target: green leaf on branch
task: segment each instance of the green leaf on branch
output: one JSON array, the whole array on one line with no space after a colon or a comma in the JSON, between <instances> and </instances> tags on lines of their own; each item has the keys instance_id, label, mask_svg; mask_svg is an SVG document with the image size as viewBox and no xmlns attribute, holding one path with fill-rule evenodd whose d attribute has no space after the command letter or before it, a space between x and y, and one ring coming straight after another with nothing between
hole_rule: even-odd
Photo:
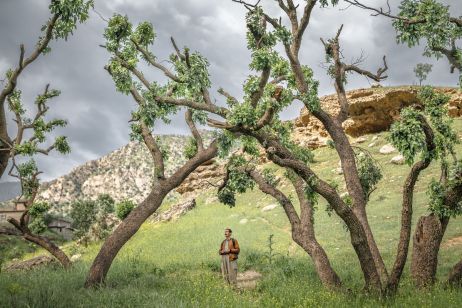
<instances>
[{"instance_id":1,"label":"green leaf on branch","mask_svg":"<svg viewBox=\"0 0 462 308\"><path fill-rule=\"evenodd\" d=\"M412 165L417 154L426 150L426 142L425 135L422 129L422 124L419 118L421 116L419 112L410 107L402 109L400 114L401 120L393 123L390 129L390 133L389 140L399 151L405 158L405 160L408 165Z\"/></svg>"},{"instance_id":2,"label":"green leaf on branch","mask_svg":"<svg viewBox=\"0 0 462 308\"><path fill-rule=\"evenodd\" d=\"M55 147L58 152L62 154L67 154L71 152L71 150L67 140L67 137L65 136L60 136L55 139Z\"/></svg>"},{"instance_id":3,"label":"green leaf on branch","mask_svg":"<svg viewBox=\"0 0 462 308\"><path fill-rule=\"evenodd\" d=\"M57 20L53 29L53 38L55 39L62 38L67 40L68 36L73 33L76 28L78 23L83 23L88 19L89 15L89 9L94 7L93 0L88 1L80 0L59 0L55 1L51 1L49 8L52 14L55 14L59 16Z\"/></svg>"},{"instance_id":4,"label":"green leaf on branch","mask_svg":"<svg viewBox=\"0 0 462 308\"><path fill-rule=\"evenodd\" d=\"M21 91L19 90L14 90L8 97L8 105L10 110L16 114L20 115L20 116L25 114L25 110L21 102Z\"/></svg>"},{"instance_id":5,"label":"green leaf on branch","mask_svg":"<svg viewBox=\"0 0 462 308\"><path fill-rule=\"evenodd\" d=\"M192 158L196 155L198 150L197 143L196 139L192 137L189 137L184 148L184 154L187 159L191 159Z\"/></svg>"},{"instance_id":6,"label":"green leaf on branch","mask_svg":"<svg viewBox=\"0 0 462 308\"><path fill-rule=\"evenodd\" d=\"M151 23L147 22L143 22L138 25L136 29L133 33L131 37L136 43L146 48L148 47L146 46L153 44L154 40L156 36L154 29Z\"/></svg>"}]
</instances>

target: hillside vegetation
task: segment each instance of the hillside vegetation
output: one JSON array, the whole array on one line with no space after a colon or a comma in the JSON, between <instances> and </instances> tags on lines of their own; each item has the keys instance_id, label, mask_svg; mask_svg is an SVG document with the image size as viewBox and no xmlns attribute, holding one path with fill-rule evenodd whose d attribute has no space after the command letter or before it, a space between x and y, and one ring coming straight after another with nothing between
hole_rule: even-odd
<instances>
[{"instance_id":1,"label":"hillside vegetation","mask_svg":"<svg viewBox=\"0 0 462 308\"><path fill-rule=\"evenodd\" d=\"M7 307L189 307L320 307L375 306L408 307L462 307L462 292L457 289L446 289L441 284L428 291L415 291L406 275L398 295L392 299L378 299L361 292L363 280L356 256L349 243L349 236L341 220L327 211L325 202L320 199L315 216L317 236L329 256L334 267L347 285L360 292L331 293L322 287L307 255L290 238L290 226L281 206L263 213L262 208L277 202L256 189L239 196L235 208L229 208L219 203L212 190L197 196L197 207L179 220L163 223L146 223L136 235L121 251L109 273L106 288L89 290L83 288L83 282L91 261L98 251L99 243L85 248L70 243L64 248L70 255L80 253L84 256L67 272L58 267L52 266L28 272L1 272L0 277L0 307ZM370 222L387 265L393 262L399 232L401 199L401 186L410 168L405 165L393 165L388 161L398 153L384 155L377 152L386 142L386 133L381 133L373 147L368 146L375 135L366 135L367 141L358 145L368 150L380 163L384 177L372 195L368 211ZM234 290L223 284L219 271L218 246L223 237L223 229L228 226L233 229L233 235L238 239L242 249L239 259L239 271L253 269L263 274L255 289ZM439 278L444 279L452 265L460 259L462 246L462 218L452 219L443 241L439 257ZM324 147L315 150L315 162L312 167L322 176L338 183L340 192L344 191L343 177L335 172L339 158L334 150ZM426 211L426 188L433 175L438 174L439 166L435 164L423 172L418 183L414 200L414 220ZM270 264L268 241L269 234L274 234L273 256ZM462 119L455 119L454 124L459 136L462 140ZM283 180L280 187L284 192L289 192L289 184ZM457 150L461 159L462 147L459 143ZM160 210L167 209L170 204L164 204Z\"/></svg>"}]
</instances>

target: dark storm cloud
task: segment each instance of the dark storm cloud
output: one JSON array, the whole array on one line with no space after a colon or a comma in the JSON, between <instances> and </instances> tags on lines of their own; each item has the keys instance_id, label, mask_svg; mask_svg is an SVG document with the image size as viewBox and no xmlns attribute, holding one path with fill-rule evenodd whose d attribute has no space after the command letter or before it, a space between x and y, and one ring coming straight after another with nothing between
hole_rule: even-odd
<instances>
[{"instance_id":1,"label":"dark storm cloud","mask_svg":"<svg viewBox=\"0 0 462 308\"><path fill-rule=\"evenodd\" d=\"M104 43L103 35L105 23L95 12L91 12L90 20L79 27L68 41L52 42L52 53L38 59L21 75L19 87L23 92L24 100L30 108L36 94L40 93L48 82L63 93L52 102L54 108L50 109L50 117L63 117L69 121L69 127L57 131L54 135L63 134L68 135L72 148L72 153L64 157L58 154L38 158L38 162L45 173L44 178L50 179L68 172L72 168L88 160L97 158L127 143L129 131L127 122L134 104L129 97L116 92L112 81L103 68L109 58L107 52L97 45ZM186 46L198 51L208 58L214 93L218 87L223 87L239 98L242 94L242 84L248 74L249 52L246 48L244 18L246 10L230 0L117 0L97 1L94 8L106 19L116 13L126 14L134 24L146 20L152 22L156 30L157 38L153 50L159 59L167 59L172 50L170 43L170 35L175 38L179 46ZM337 8L315 10L305 36L301 54L302 61L314 68L316 78L320 80L320 94L333 93L332 83L321 64L324 60L323 48L319 38L329 38L334 36L339 26L344 23L344 30L341 37L342 48L347 60L357 58L363 49L366 57L362 67L375 71L381 63L382 55L387 55L389 66L388 79L382 83L388 85L412 84L415 80L413 68L419 62L434 63L433 70L429 77L429 83L441 85L456 85L457 77L448 73L449 67L444 58L439 61L422 57L422 48L411 49L395 43L395 33L389 20L381 17L369 18L369 13L355 8L342 11ZM1 0L0 5L0 75L17 63L19 43L25 43L27 50L31 50L40 34L40 27L48 18L47 1L23 0ZM188 133L181 112L174 117L171 125L159 124L156 128L156 133ZM364 77L352 76L347 85L348 89L371 86ZM299 112L301 104L295 104L284 111L283 118L294 118ZM271 15L276 16L280 14L273 1L261 1ZM458 16L462 10L462 3L458 1L446 1ZM391 4L395 12L399 1L393 0ZM148 74L151 79L162 77L158 74ZM379 5L381 1L367 1L373 5ZM218 100L223 99L215 95Z\"/></svg>"}]
</instances>

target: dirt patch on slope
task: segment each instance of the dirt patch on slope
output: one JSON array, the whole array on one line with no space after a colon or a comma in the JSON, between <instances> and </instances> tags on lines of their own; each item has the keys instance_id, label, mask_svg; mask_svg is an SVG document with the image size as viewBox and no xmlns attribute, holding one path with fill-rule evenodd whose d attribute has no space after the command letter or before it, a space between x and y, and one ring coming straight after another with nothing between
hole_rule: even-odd
<instances>
[{"instance_id":1,"label":"dirt patch on slope","mask_svg":"<svg viewBox=\"0 0 462 308\"><path fill-rule=\"evenodd\" d=\"M256 286L258 281L262 278L261 274L255 271L250 270L242 273L238 273L237 278L237 284L238 288L243 289L254 289Z\"/></svg>"},{"instance_id":2,"label":"dirt patch on slope","mask_svg":"<svg viewBox=\"0 0 462 308\"><path fill-rule=\"evenodd\" d=\"M458 236L447 240L443 243L442 243L441 247L444 248L449 248L457 246L462 246L462 236Z\"/></svg>"}]
</instances>

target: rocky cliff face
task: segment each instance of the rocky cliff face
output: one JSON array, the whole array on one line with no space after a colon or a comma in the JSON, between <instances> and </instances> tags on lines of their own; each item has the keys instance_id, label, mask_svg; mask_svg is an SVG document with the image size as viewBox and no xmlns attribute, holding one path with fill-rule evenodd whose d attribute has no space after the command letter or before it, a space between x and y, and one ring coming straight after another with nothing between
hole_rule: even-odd
<instances>
[{"instance_id":1,"label":"rocky cliff face","mask_svg":"<svg viewBox=\"0 0 462 308\"><path fill-rule=\"evenodd\" d=\"M219 162L215 160L212 160L197 168L194 172L190 174L182 184L178 187L176 191L181 194L194 193L192 192L217 187L221 183L224 176L225 172L224 164Z\"/></svg>"},{"instance_id":2,"label":"rocky cliff face","mask_svg":"<svg viewBox=\"0 0 462 308\"><path fill-rule=\"evenodd\" d=\"M405 87L375 88L360 89L347 92L347 97L350 103L349 112L349 117L343 124L346 133L353 137L357 137L366 134L381 132L388 129L393 121L397 119L402 108L419 102L417 97L418 87L414 86L405 86ZM325 143L329 138L327 133L324 129L322 123L310 114L306 108L302 108L300 115L295 121L295 126L294 139L302 145L314 148L325 145ZM437 90L450 95L449 107L448 105L450 117L457 117L462 116L462 93L459 89L453 88L437 88ZM320 97L322 109L335 116L339 111L337 94Z\"/></svg>"},{"instance_id":3,"label":"rocky cliff face","mask_svg":"<svg viewBox=\"0 0 462 308\"><path fill-rule=\"evenodd\" d=\"M96 160L90 161L74 169L68 174L42 185L38 198L56 204L65 205L60 209L65 215L69 208L69 202L83 198L95 199L99 194L106 193L112 196L117 202L127 198L137 202L141 201L148 195L154 176L154 166L148 150L143 143L131 142L125 146ZM161 136L161 145L166 148L169 154L166 163L166 175L173 173L175 169L186 161L182 150L188 136Z\"/></svg>"}]
</instances>

